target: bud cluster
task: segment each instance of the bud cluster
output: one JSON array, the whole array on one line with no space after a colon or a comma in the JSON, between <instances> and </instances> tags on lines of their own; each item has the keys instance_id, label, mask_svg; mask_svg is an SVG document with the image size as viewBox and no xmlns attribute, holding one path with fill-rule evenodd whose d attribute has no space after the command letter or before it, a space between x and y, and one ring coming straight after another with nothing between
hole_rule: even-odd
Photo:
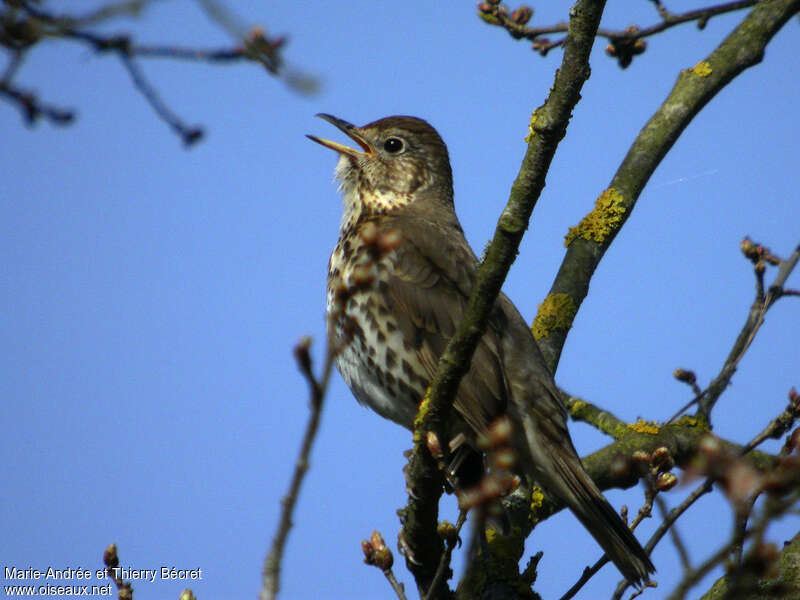
<instances>
[{"instance_id":1,"label":"bud cluster","mask_svg":"<svg viewBox=\"0 0 800 600\"><path fill-rule=\"evenodd\" d=\"M638 37L636 37L640 30L638 26L631 25L625 29L626 37L621 37L611 38L605 50L608 56L616 58L621 69L627 68L631 63L635 55L639 55L645 52L647 45L646 41Z\"/></svg>"},{"instance_id":2,"label":"bud cluster","mask_svg":"<svg viewBox=\"0 0 800 600\"><path fill-rule=\"evenodd\" d=\"M765 262L774 266L779 265L781 261L766 247L760 244L754 242L747 237L744 237L740 243L740 249L744 256L756 265Z\"/></svg>"},{"instance_id":3,"label":"bud cluster","mask_svg":"<svg viewBox=\"0 0 800 600\"><path fill-rule=\"evenodd\" d=\"M677 476L670 471L675 467L675 462L668 448L663 446L657 448L651 453L641 450L635 451L631 457L638 471L646 473L652 480L653 486L656 491L666 491L673 488L678 482Z\"/></svg>"},{"instance_id":4,"label":"bud cluster","mask_svg":"<svg viewBox=\"0 0 800 600\"><path fill-rule=\"evenodd\" d=\"M487 461L486 473L479 483L475 487L465 490L457 490L459 506L460 510L468 510L476 506L485 505L491 508L496 506L496 500L513 492L521 483L520 478L511 472L516 460L516 456L511 446L511 440L513 432L513 425L508 416L502 416L493 422L484 434L479 435L476 441L479 448L486 453Z\"/></svg>"},{"instance_id":5,"label":"bud cluster","mask_svg":"<svg viewBox=\"0 0 800 600\"><path fill-rule=\"evenodd\" d=\"M377 531L373 531L369 540L362 540L361 545L365 557L364 561L366 564L375 566L379 568L383 571L387 571L391 569L393 565L393 555L390 549L386 545L382 535Z\"/></svg>"}]
</instances>

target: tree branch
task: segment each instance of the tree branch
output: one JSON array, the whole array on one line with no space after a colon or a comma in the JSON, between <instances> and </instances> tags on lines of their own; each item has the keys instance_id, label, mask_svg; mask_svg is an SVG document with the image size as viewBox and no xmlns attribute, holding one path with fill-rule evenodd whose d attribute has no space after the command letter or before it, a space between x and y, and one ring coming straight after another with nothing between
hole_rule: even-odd
<instances>
[{"instance_id":1,"label":"tree branch","mask_svg":"<svg viewBox=\"0 0 800 600\"><path fill-rule=\"evenodd\" d=\"M586 215L579 225L571 229L566 237L567 251L548 295L539 310L538 321L555 298L564 318L546 321L554 326L534 328L536 336L549 367L555 371L573 318L587 294L591 279L599 263L615 237L627 220L651 175L682 132L705 105L741 72L762 61L765 46L777 32L800 8L800 0L775 0L759 3L710 55L694 67L681 72L675 85L666 100L640 132L607 189L599 198L593 211Z\"/></svg>"},{"instance_id":2,"label":"tree branch","mask_svg":"<svg viewBox=\"0 0 800 600\"><path fill-rule=\"evenodd\" d=\"M709 20L716 16L750 7L757 4L760 0L739 0L726 3L714 5L678 14L669 13L659 2L658 7L662 21L643 29L635 25L631 25L623 30L599 28L596 36L608 39L610 43L606 50L608 56L616 57L622 69L628 67L634 55L643 53L646 48L644 39L676 26L696 21L698 29L704 29ZM509 15L507 9L496 2L483 2L478 5L480 17L488 24L503 27L513 39L523 39L533 42L532 49L544 57L552 49L563 45L566 37L551 40L542 36L555 33L563 33L567 31L567 24L562 22L551 26L535 27L525 27L533 12L529 9L521 8L514 11Z\"/></svg>"},{"instance_id":3,"label":"tree branch","mask_svg":"<svg viewBox=\"0 0 800 600\"><path fill-rule=\"evenodd\" d=\"M784 284L800 259L800 245L798 245L788 259L780 260L770 254L771 262L780 266L778 274L766 293L764 293L763 284L765 261L759 251L763 252L765 247L753 243L746 239L741 243L744 254L754 262L757 282L757 292L744 324L731 349L719 373L707 387L679 410L669 421L672 421L694 404L698 403L698 414L710 423L710 414L717 401L729 384L741 360L750 346L764 321L767 312L777 300L785 295Z\"/></svg>"},{"instance_id":4,"label":"tree branch","mask_svg":"<svg viewBox=\"0 0 800 600\"><path fill-rule=\"evenodd\" d=\"M469 368L471 358L483 332L503 282L514 259L531 214L545 181L545 176L559 142L563 138L573 109L580 97L580 91L589 74L589 55L604 6L604 0L580 0L573 9L562 66L557 72L551 93L545 104L533 113L528 146L518 175L512 187L509 200L499 220L492 242L478 271L476 283L463 319L441 357L437 372L421 405L415 425L415 447L407 468L407 476L414 491L403 513L404 524L402 534L413 559L406 561L422 592L433 598L439 597L434 589L432 594L427 590L435 574L443 548L441 540L436 535L437 506L441 491L441 478L435 462L424 446L425 432L430 431L440 434L444 429L459 382Z\"/></svg>"},{"instance_id":5,"label":"tree branch","mask_svg":"<svg viewBox=\"0 0 800 600\"><path fill-rule=\"evenodd\" d=\"M139 57L177 59L219 63L244 60L260 63L269 73L282 79L297 92L312 93L319 87L316 79L299 71L287 67L282 55L286 40L283 36L268 37L260 27L253 27L248 30L237 23L235 27L230 24L235 21L222 5L212 0L199 0L203 6L220 25L229 31L234 31L238 45L232 48L210 49L198 49L166 45L157 46L136 44L129 35L109 35L98 33L88 27L123 14L138 15L152 0L123 0L102 6L83 16L53 13L28 0L0 3L0 45L12 53L11 61L0 83L0 94L14 102L20 107L27 123L32 123L41 116L56 124L62 125L70 123L74 117L74 111L59 109L41 102L32 94L12 85L12 79L24 53L30 52L41 40L57 40L77 42L88 46L97 53L109 52L115 54L130 75L136 89L142 94L158 116L180 136L187 147L202 139L203 131L201 127L187 125L166 104L145 76L135 59Z\"/></svg>"},{"instance_id":6,"label":"tree branch","mask_svg":"<svg viewBox=\"0 0 800 600\"><path fill-rule=\"evenodd\" d=\"M298 499L301 486L310 463L310 455L319 425L323 404L336 354L336 349L329 342L327 349L323 371L319 379L314 376L309 352L311 339L305 336L296 346L294 352L301 372L309 384L311 410L288 492L281 502L281 514L277 531L273 539L269 553L265 559L262 574L262 588L259 595L260 600L275 600L280 588L280 572L284 549L292 526L292 516Z\"/></svg>"}]
</instances>

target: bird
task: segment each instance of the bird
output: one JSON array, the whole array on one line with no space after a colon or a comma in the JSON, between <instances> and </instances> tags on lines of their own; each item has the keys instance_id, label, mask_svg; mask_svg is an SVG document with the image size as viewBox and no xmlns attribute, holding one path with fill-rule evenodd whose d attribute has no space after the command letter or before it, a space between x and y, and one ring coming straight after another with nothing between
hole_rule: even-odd
<instances>
[{"instance_id":1,"label":"bird","mask_svg":"<svg viewBox=\"0 0 800 600\"><path fill-rule=\"evenodd\" d=\"M312 135L306 137L339 154L334 173L344 202L339 236L329 260L326 299L327 333L331 347L336 349L336 366L357 400L384 417L412 431L417 409L437 368L438 361L463 316L475 282L479 262L466 239L454 208L453 178L447 147L437 131L427 121L411 116L389 116L359 127L329 114L317 114L356 142L356 148ZM490 314L488 326L475 351L468 373L462 379L453 402L455 416L451 434L461 434L477 452L477 441L497 418L507 415L513 426L512 445L521 474L567 505L628 581L638 585L656 570L644 549L586 472L572 442L566 423L568 417L553 377L526 322L508 297L500 293ZM524 434L526 420L531 433Z\"/></svg>"}]
</instances>

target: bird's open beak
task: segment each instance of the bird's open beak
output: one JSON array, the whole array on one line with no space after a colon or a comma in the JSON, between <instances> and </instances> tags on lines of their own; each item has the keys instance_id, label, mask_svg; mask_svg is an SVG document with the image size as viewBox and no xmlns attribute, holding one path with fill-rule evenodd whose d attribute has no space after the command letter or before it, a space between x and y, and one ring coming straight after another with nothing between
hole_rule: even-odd
<instances>
[{"instance_id":1,"label":"bird's open beak","mask_svg":"<svg viewBox=\"0 0 800 600\"><path fill-rule=\"evenodd\" d=\"M343 132L360 146L363 152L336 142L310 135L306 137L316 142L341 154L345 154L357 159L364 154L372 154L373 151L366 139L358 133L357 127L348 122L328 114L321 113L316 115L334 125Z\"/></svg>"}]
</instances>

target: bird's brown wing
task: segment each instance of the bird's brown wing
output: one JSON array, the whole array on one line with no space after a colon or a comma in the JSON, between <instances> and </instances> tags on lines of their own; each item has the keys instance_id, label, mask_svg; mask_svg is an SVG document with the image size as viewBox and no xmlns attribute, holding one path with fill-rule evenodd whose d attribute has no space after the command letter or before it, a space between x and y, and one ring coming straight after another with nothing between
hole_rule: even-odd
<instances>
[{"instance_id":1,"label":"bird's brown wing","mask_svg":"<svg viewBox=\"0 0 800 600\"><path fill-rule=\"evenodd\" d=\"M397 222L402 241L395 252L394 267L383 293L388 310L397 320L398 329L414 349L418 364L428 382L434 376L440 357L463 316L475 279L476 258L458 229L445 230L438 224L415 220L412 224ZM481 340L473 357L470 371L462 380L454 404L456 409L475 432L483 432L492 421L505 411L508 397L508 384L504 375L497 323L492 322ZM493 318L502 318L500 313Z\"/></svg>"},{"instance_id":2,"label":"bird's brown wing","mask_svg":"<svg viewBox=\"0 0 800 600\"><path fill-rule=\"evenodd\" d=\"M492 420L507 410L524 431L515 431L515 444L524 471L532 475L549 492L562 499L583 523L628 580L634 583L647 578L654 569L646 553L585 471L574 448L566 426L567 415L552 377L526 324L510 300L501 294L491 315L489 325L474 354L470 370L461 382L454 406L474 431L482 432ZM446 229L432 222L416 221L410 226L398 223L402 241L397 249L394 267L387 285L383 289L384 300L396 318L404 339L415 341L416 355L427 380L433 377L441 354L463 315L475 281L476 259L458 230Z\"/></svg>"}]
</instances>

